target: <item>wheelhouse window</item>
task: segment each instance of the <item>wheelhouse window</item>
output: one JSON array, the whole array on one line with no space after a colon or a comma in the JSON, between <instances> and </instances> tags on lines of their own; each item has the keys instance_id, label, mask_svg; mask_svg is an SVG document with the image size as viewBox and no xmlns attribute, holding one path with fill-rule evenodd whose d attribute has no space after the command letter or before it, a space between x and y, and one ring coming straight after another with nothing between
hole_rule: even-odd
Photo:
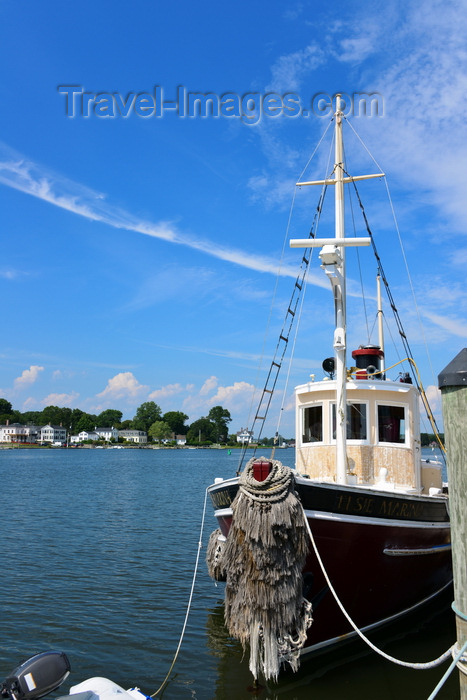
<instances>
[{"instance_id":1,"label":"wheelhouse window","mask_svg":"<svg viewBox=\"0 0 467 700\"><path fill-rule=\"evenodd\" d=\"M347 427L346 436L348 440L367 440L367 405L364 403L352 403L347 405ZM336 432L336 405L332 404L332 415L333 437L335 440Z\"/></svg>"},{"instance_id":2,"label":"wheelhouse window","mask_svg":"<svg viewBox=\"0 0 467 700\"><path fill-rule=\"evenodd\" d=\"M303 410L303 433L302 438L303 442L323 442L323 408L321 404L318 404L313 406L307 407Z\"/></svg>"},{"instance_id":3,"label":"wheelhouse window","mask_svg":"<svg viewBox=\"0 0 467 700\"><path fill-rule=\"evenodd\" d=\"M378 405L378 438L380 442L401 443L405 443L406 439L406 431L405 408L401 406Z\"/></svg>"}]
</instances>

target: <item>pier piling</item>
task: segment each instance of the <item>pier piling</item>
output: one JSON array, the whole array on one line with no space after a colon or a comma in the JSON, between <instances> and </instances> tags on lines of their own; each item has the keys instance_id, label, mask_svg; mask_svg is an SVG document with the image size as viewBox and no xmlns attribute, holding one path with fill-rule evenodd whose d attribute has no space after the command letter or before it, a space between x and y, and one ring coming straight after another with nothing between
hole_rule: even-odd
<instances>
[{"instance_id":1,"label":"pier piling","mask_svg":"<svg viewBox=\"0 0 467 700\"><path fill-rule=\"evenodd\" d=\"M441 390L443 410L448 472L450 513L452 534L452 551L455 600L453 606L456 616L457 643L460 649L467 640L467 348L464 348L446 367L438 376L438 385ZM461 700L467 700L467 663L458 663Z\"/></svg>"}]
</instances>

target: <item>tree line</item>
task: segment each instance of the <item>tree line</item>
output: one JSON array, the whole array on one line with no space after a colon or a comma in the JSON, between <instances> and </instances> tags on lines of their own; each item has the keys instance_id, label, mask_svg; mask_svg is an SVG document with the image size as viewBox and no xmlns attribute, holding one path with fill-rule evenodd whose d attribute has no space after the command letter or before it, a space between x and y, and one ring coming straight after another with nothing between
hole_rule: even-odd
<instances>
[{"instance_id":1,"label":"tree line","mask_svg":"<svg viewBox=\"0 0 467 700\"><path fill-rule=\"evenodd\" d=\"M91 431L95 428L113 427L119 430L130 429L145 431L149 437L156 441L171 439L176 435L186 436L188 444L210 444L215 443L226 444L237 436L229 436L228 425L232 420L229 411L221 406L212 407L207 416L194 421L191 425L187 424L189 416L180 411L170 411L163 414L161 408L154 401L145 402L138 407L132 420L122 420L123 415L121 411L116 409L107 409L98 414L91 414L76 408L48 406L41 411L33 411L21 412L13 408L11 403L4 398L0 398L0 424L15 423L43 426L48 424L65 427L71 434L76 435L82 431Z\"/></svg>"},{"instance_id":2,"label":"tree line","mask_svg":"<svg viewBox=\"0 0 467 700\"><path fill-rule=\"evenodd\" d=\"M434 435L436 434L426 433L422 433L420 434L421 442L421 446L423 447L427 447L434 443L438 446L438 441L436 436ZM444 433L439 433L439 437L444 446Z\"/></svg>"}]
</instances>

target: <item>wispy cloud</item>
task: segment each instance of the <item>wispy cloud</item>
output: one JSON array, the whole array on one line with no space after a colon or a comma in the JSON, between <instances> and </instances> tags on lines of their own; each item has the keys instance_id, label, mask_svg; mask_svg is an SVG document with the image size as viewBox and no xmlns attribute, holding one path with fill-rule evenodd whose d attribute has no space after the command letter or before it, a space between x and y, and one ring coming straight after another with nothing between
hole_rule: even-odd
<instances>
[{"instance_id":1,"label":"wispy cloud","mask_svg":"<svg viewBox=\"0 0 467 700\"><path fill-rule=\"evenodd\" d=\"M0 142L0 183L92 221L100 222L115 228L127 230L156 238L193 249L210 256L242 267L264 273L277 274L278 264L276 259L225 246L200 238L191 237L183 233L171 222L163 221L155 223L141 219L122 209L108 202L105 195L53 172L27 159ZM284 266L281 271L284 276L296 277L296 268ZM310 282L321 284L321 279L310 276Z\"/></svg>"},{"instance_id":2,"label":"wispy cloud","mask_svg":"<svg viewBox=\"0 0 467 700\"><path fill-rule=\"evenodd\" d=\"M464 23L459 21L460 5L456 2L439 3L435 0L429 0L422 4L411 2L404 9L404 22L388 9L381 24L377 41L373 42L374 70L365 74L366 83L371 81L372 89L383 94L387 118L384 125L384 140L378 141L378 159L390 165L391 171L403 183L417 189L420 197L423 192L429 193L426 197L449 221L460 233L465 233L465 192L467 188L467 173L459 165L467 156L466 124L462 108L458 108L460 97L467 92L467 52L465 48L466 36ZM367 32L367 24L348 27L347 42L364 43ZM370 120L361 120L360 131L369 133L374 126ZM452 235L453 231L445 225L438 235ZM411 203L414 208L421 202L416 199ZM467 3L461 2L465 12ZM410 44L410 53L405 49Z\"/></svg>"},{"instance_id":3,"label":"wispy cloud","mask_svg":"<svg viewBox=\"0 0 467 700\"><path fill-rule=\"evenodd\" d=\"M386 169L402 183L417 190L419 196L410 202L412 210L429 201L454 223L458 231L465 234L465 193L467 189L467 171L458 165L467 158L467 136L461 96L467 92L467 59L465 23L459 21L460 13L467 11L466 2L428 0L422 4L415 2L394 5L378 2L356 8L350 13L344 12L340 21L322 25L322 36L300 48L278 57L271 66L271 77L267 88L280 92L294 91L300 95L304 105L314 93L325 92L331 96L338 90L353 93L380 93L385 104L384 139L379 139L381 124L376 124L374 119L359 119L358 130L369 144L377 140L379 161L385 164ZM284 139L279 132L293 121L285 118L273 120L264 119L257 126L254 133L260 140L267 163L249 182L254 197L268 197L268 192L281 203L292 176L296 175L296 162L292 165L285 155ZM340 63L365 65L365 71L354 75L354 80L345 87L335 82L335 76L341 74ZM282 151L281 176L277 175L277 155ZM323 71L329 78L323 85ZM446 228L445 236L453 233ZM426 193L425 202L419 200Z\"/></svg>"},{"instance_id":4,"label":"wispy cloud","mask_svg":"<svg viewBox=\"0 0 467 700\"><path fill-rule=\"evenodd\" d=\"M11 268L0 268L0 278L7 280L15 280L29 274L19 270Z\"/></svg>"},{"instance_id":5,"label":"wispy cloud","mask_svg":"<svg viewBox=\"0 0 467 700\"><path fill-rule=\"evenodd\" d=\"M324 63L326 59L325 52L316 44L312 43L302 49L280 56L275 62L271 69L272 79L265 89L279 94L287 92L297 92L300 88L303 80L313 72L318 67Z\"/></svg>"},{"instance_id":6,"label":"wispy cloud","mask_svg":"<svg viewBox=\"0 0 467 700\"><path fill-rule=\"evenodd\" d=\"M433 313L425 310L424 315L433 323L453 335L464 338L467 338L467 324L464 319L458 319L450 318Z\"/></svg>"}]
</instances>

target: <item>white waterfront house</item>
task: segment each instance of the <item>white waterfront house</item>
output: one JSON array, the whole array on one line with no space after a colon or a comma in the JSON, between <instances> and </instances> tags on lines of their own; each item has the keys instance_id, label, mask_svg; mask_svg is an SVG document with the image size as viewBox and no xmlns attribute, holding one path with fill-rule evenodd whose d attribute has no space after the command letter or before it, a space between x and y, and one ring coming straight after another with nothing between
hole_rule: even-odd
<instances>
[{"instance_id":1,"label":"white waterfront house","mask_svg":"<svg viewBox=\"0 0 467 700\"><path fill-rule=\"evenodd\" d=\"M108 442L113 441L111 440L118 441L119 432L116 428L112 427L102 427L100 428L95 428L94 432L99 436L97 437L103 439Z\"/></svg>"},{"instance_id":2,"label":"white waterfront house","mask_svg":"<svg viewBox=\"0 0 467 700\"><path fill-rule=\"evenodd\" d=\"M40 434L39 438L41 443L48 443L52 444L57 442L66 443L67 437L67 430L61 426L53 426L49 424L45 426L40 429Z\"/></svg>"},{"instance_id":3,"label":"white waterfront house","mask_svg":"<svg viewBox=\"0 0 467 700\"><path fill-rule=\"evenodd\" d=\"M8 424L8 423L0 426L0 443L36 443L40 434L40 427L31 425L24 425L17 423Z\"/></svg>"},{"instance_id":4,"label":"white waterfront house","mask_svg":"<svg viewBox=\"0 0 467 700\"><path fill-rule=\"evenodd\" d=\"M136 444L147 444L147 433L141 430L123 429L118 431L118 437Z\"/></svg>"},{"instance_id":5,"label":"white waterfront house","mask_svg":"<svg viewBox=\"0 0 467 700\"><path fill-rule=\"evenodd\" d=\"M77 435L71 436L71 442L75 443L82 442L88 440L98 440L99 436L97 432L93 430L94 431L87 431L83 430Z\"/></svg>"},{"instance_id":6,"label":"white waterfront house","mask_svg":"<svg viewBox=\"0 0 467 700\"><path fill-rule=\"evenodd\" d=\"M89 440L95 441L102 440L107 442L111 442L112 440L117 441L118 437L118 430L113 427L109 427L99 428L95 427L94 430L85 430L81 431L78 435L71 435L71 443L76 443L83 442Z\"/></svg>"},{"instance_id":7,"label":"white waterfront house","mask_svg":"<svg viewBox=\"0 0 467 700\"><path fill-rule=\"evenodd\" d=\"M248 429L244 429L242 427L240 431L236 433L237 442L244 444L251 444L253 439L253 431L249 431Z\"/></svg>"}]
</instances>

